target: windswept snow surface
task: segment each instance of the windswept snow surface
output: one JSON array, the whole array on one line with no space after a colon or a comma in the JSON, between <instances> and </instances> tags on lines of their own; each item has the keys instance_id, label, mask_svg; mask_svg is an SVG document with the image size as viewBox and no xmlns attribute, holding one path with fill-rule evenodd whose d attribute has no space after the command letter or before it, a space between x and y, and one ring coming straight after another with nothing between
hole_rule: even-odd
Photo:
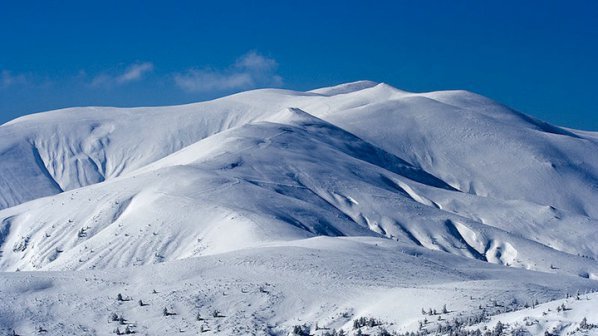
<instances>
[{"instance_id":1,"label":"windswept snow surface","mask_svg":"<svg viewBox=\"0 0 598 336\"><path fill-rule=\"evenodd\" d=\"M479 306L493 300L519 312L524 302L545 302L598 289L598 134L553 126L466 91L410 93L368 80L305 92L268 89L250 91L207 102L179 106L123 109L98 107L64 109L23 117L0 126L0 275L0 332L30 334L41 328L53 335L104 335L127 327L107 320L111 313L124 314L131 328L142 334L159 335L183 331L238 335L249 334L286 335L294 325L322 326L354 332L352 320L363 315L383 320L387 329L402 332L419 330L422 308L451 306L450 318L478 315ZM556 328L573 333L587 331L566 318L528 330L532 335ZM597 298L590 296L579 310L598 311ZM134 298L130 301L115 301L118 293ZM522 317L514 312L507 316L514 321ZM164 307L178 314L163 316Z\"/></svg>"}]
</instances>

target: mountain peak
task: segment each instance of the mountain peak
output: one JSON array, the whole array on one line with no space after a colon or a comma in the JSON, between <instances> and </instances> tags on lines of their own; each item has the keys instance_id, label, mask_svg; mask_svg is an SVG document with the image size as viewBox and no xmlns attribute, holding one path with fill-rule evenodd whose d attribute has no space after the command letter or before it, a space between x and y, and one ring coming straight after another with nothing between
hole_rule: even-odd
<instances>
[{"instance_id":1,"label":"mountain peak","mask_svg":"<svg viewBox=\"0 0 598 336\"><path fill-rule=\"evenodd\" d=\"M359 81L345 83L334 86L316 89L309 91L310 92L316 93L324 95L334 95L350 93L362 90L376 86L382 83L366 80L361 80Z\"/></svg>"}]
</instances>

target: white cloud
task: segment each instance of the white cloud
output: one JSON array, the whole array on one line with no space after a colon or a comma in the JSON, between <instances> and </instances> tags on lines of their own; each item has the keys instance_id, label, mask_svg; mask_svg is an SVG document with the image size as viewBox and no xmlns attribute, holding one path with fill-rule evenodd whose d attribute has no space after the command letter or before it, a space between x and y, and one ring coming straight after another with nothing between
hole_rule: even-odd
<instances>
[{"instance_id":1,"label":"white cloud","mask_svg":"<svg viewBox=\"0 0 598 336\"><path fill-rule=\"evenodd\" d=\"M118 84L123 84L139 80L143 78L149 72L153 71L154 67L153 63L149 62L143 62L141 63L135 63L130 65L123 71L119 73L114 74L104 73L98 75L93 78L91 82L91 86L112 86Z\"/></svg>"},{"instance_id":2,"label":"white cloud","mask_svg":"<svg viewBox=\"0 0 598 336\"><path fill-rule=\"evenodd\" d=\"M241 89L246 89L261 86L278 86L282 84L282 78L276 72L278 65L275 60L264 56L254 51L250 51L242 56L232 65L225 69L220 70L207 68L201 69L194 68L181 73L175 74L174 78L175 82L179 87L188 92L214 92Z\"/></svg>"},{"instance_id":3,"label":"white cloud","mask_svg":"<svg viewBox=\"0 0 598 336\"><path fill-rule=\"evenodd\" d=\"M177 85L186 91L193 92L202 92L227 90L245 87L249 87L253 85L253 80L249 74L245 73L236 73L224 74L217 71L204 69L204 70L191 69L184 73L175 75L175 81Z\"/></svg>"},{"instance_id":4,"label":"white cloud","mask_svg":"<svg viewBox=\"0 0 598 336\"><path fill-rule=\"evenodd\" d=\"M27 81L25 75L20 74L16 75L7 70L4 70L0 71L0 88L7 88L11 86L21 84L25 84Z\"/></svg>"},{"instance_id":5,"label":"white cloud","mask_svg":"<svg viewBox=\"0 0 598 336\"><path fill-rule=\"evenodd\" d=\"M152 71L154 69L154 65L150 62L145 62L141 63L135 64L129 66L121 75L116 78L116 82L123 83L133 81L140 79L147 73Z\"/></svg>"},{"instance_id":6,"label":"white cloud","mask_svg":"<svg viewBox=\"0 0 598 336\"><path fill-rule=\"evenodd\" d=\"M278 66L277 62L273 59L265 57L261 55L254 51L250 51L244 55L239 58L235 63L235 67L241 69L245 69L251 71L257 71L266 72L275 71Z\"/></svg>"}]
</instances>

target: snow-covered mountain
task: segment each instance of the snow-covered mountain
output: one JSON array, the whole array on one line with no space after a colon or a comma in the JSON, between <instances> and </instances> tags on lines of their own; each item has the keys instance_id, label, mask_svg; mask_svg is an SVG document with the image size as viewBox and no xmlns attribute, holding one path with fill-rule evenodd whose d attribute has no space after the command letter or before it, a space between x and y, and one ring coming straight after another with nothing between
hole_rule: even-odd
<instances>
[{"instance_id":1,"label":"snow-covered mountain","mask_svg":"<svg viewBox=\"0 0 598 336\"><path fill-rule=\"evenodd\" d=\"M70 108L23 117L0 126L0 209L0 291L12 304L0 303L0 330L34 329L42 324L57 334L103 334L116 325L75 322L72 316L76 310L87 320L103 319L114 309L135 317L137 331L149 334L170 333L176 328L235 334L285 334L293 324L315 323L350 330L353 317L371 315L393 323L395 331L416 330L422 304L437 306L445 301L466 316L487 300L528 302L556 299L568 293L598 289L598 134L556 127L464 90L412 94L375 82L363 81L305 92L268 89L250 91L207 102L171 107L131 108ZM149 307L113 302L111 291L127 291L135 298L151 301ZM206 309L221 309L226 316L193 322L197 313L206 314ZM160 303L178 311L180 319L162 314ZM45 307L63 293L70 293L59 306ZM409 301L405 307L393 302L397 299ZM27 318L27 311L44 311Z\"/></svg>"}]
</instances>

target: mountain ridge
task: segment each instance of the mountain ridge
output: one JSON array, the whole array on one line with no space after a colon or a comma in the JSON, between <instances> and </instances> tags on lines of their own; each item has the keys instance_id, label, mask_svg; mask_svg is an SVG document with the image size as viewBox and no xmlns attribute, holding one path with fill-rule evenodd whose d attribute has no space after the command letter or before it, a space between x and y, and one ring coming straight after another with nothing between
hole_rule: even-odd
<instances>
[{"instance_id":1,"label":"mountain ridge","mask_svg":"<svg viewBox=\"0 0 598 336\"><path fill-rule=\"evenodd\" d=\"M230 335L297 335L297 330L321 336L336 327L353 336L360 332L384 335L383 331L441 333L442 328L491 328L495 320L506 317L511 331L548 332L553 327L582 334L582 316L592 311L598 288L598 209L598 140L598 134L552 126L473 93L460 90L412 94L381 83L362 81L304 92L275 89L254 90L206 102L166 107L128 108L72 108L21 118L0 126L0 284L0 333L36 333L40 330L59 335L99 335L129 331L148 334L199 333ZM569 306L564 318L554 311L556 303Z\"/></svg>"},{"instance_id":2,"label":"mountain ridge","mask_svg":"<svg viewBox=\"0 0 598 336\"><path fill-rule=\"evenodd\" d=\"M525 151L563 147L563 139L572 139L578 152L588 146L582 139L550 128L538 129L538 123L474 93L459 91L413 94L372 82L356 82L304 94L286 90L256 90L202 103L164 108L104 109L107 114L96 120L86 117L98 109L84 109L85 118L71 121L72 110L64 117L70 124L39 125L37 139L29 143L40 153L32 159L53 188L45 198L0 210L6 245L19 247L5 252L0 264L5 270L24 269L107 267L175 259L315 235L376 235L489 262L552 272L564 272L585 277L598 277L595 261L598 251L592 243L597 237L593 228L598 222L586 209L592 201L578 204L547 202L505 179L472 179L466 184L458 180L459 169L468 174L482 163L499 159L518 166L503 151L512 143L521 144L527 138L515 135L506 143L496 135L514 128L541 137L533 142L526 140ZM137 250L115 263L102 261L102 253L113 253L103 232L113 232L118 241L136 241ZM446 135L478 146L487 139L499 142L496 150L489 146L491 153L444 144ZM189 218L176 214L182 206L167 200L168 208L160 205L170 197L183 200L206 225L194 224ZM48 236L59 227L74 236L56 241ZM553 264L536 256L549 254L566 266L552 269ZM157 221L163 233L149 232L141 223ZM247 237L229 238L221 226L246 233ZM539 171L534 157L521 167L527 171ZM55 209L57 202L70 209L67 218ZM124 224L131 222L142 234L133 234ZM595 178L594 161L590 161L588 179ZM196 246L181 250L169 248L168 244ZM95 251L87 259L78 257L87 249ZM259 204L261 198L275 200L270 206ZM540 176L541 183L531 183L535 189L550 180ZM26 250L28 245L43 247L42 252ZM445 125L431 129L440 115ZM35 123L34 117L10 125ZM566 236L567 227L574 228L580 233ZM505 196L504 185L517 189ZM166 211L169 215L156 214L150 207ZM559 149L541 156L563 155ZM214 194L209 201L198 193ZM206 217L206 212L223 212L219 215ZM140 131L129 137L130 126ZM192 243L183 233L203 243ZM88 202L75 201L79 194ZM141 249L153 240L150 250ZM18 225L22 233L11 233ZM51 111L41 119L53 118ZM585 194L596 199L591 189ZM180 181L196 181L194 186ZM509 170L502 175L512 178ZM479 158L466 159L476 153ZM516 217L518 225L509 223ZM544 144L547 137L554 143Z\"/></svg>"}]
</instances>

